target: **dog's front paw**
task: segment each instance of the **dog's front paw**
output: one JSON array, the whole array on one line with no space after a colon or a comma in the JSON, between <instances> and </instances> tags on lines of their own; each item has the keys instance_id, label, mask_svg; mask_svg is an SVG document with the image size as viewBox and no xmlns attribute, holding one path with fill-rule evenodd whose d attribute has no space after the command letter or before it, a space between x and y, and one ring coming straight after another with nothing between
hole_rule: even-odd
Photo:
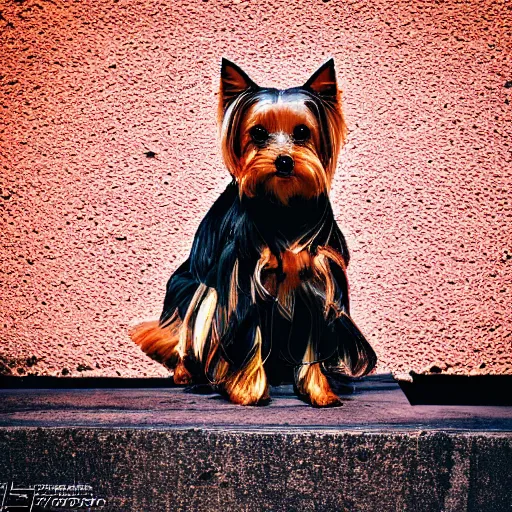
<instances>
[{"instance_id":1,"label":"dog's front paw","mask_svg":"<svg viewBox=\"0 0 512 512\"><path fill-rule=\"evenodd\" d=\"M315 407L336 407L344 405L339 397L333 392L326 377L321 370L320 363L314 363L299 367L296 373L295 384L295 390L297 394L301 399Z\"/></svg>"},{"instance_id":2,"label":"dog's front paw","mask_svg":"<svg viewBox=\"0 0 512 512\"><path fill-rule=\"evenodd\" d=\"M232 403L243 405L266 405L270 400L268 382L262 365L252 371L244 369L232 375L223 383L222 388Z\"/></svg>"},{"instance_id":3,"label":"dog's front paw","mask_svg":"<svg viewBox=\"0 0 512 512\"><path fill-rule=\"evenodd\" d=\"M231 402L241 405L264 405L268 404L270 400L268 380L264 369L261 354L260 347L258 347L253 357L245 367L229 376L222 382L221 389L228 397Z\"/></svg>"}]
</instances>

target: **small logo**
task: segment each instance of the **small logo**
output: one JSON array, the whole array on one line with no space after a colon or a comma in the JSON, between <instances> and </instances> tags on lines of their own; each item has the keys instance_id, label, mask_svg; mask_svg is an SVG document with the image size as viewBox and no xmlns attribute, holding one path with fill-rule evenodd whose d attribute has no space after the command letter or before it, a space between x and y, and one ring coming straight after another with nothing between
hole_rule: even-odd
<instances>
[{"instance_id":1,"label":"small logo","mask_svg":"<svg viewBox=\"0 0 512 512\"><path fill-rule=\"evenodd\" d=\"M15 486L13 482L4 483L0 482L0 512L62 512L79 510L88 511L96 509L101 510L106 504L105 498L94 496L92 485L84 484L39 484L23 486Z\"/></svg>"}]
</instances>

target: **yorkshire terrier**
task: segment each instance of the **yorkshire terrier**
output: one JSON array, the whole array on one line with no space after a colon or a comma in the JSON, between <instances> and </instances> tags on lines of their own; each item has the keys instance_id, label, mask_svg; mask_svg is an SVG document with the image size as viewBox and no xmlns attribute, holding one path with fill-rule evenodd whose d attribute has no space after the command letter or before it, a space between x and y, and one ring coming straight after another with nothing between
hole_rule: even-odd
<instances>
[{"instance_id":1,"label":"yorkshire terrier","mask_svg":"<svg viewBox=\"0 0 512 512\"><path fill-rule=\"evenodd\" d=\"M167 284L161 319L143 323L132 329L131 337L148 355L174 370L175 384L209 384L236 404L253 405L269 403L269 385L292 381L296 394L311 405L320 407L341 405L340 400L331 387L335 375L363 376L376 366L377 355L349 315L349 297L346 270L350 257L345 239L335 220L328 195L339 151L345 140L347 130L341 108L341 93L337 86L333 58L322 65L303 86L281 90L257 86L243 70L226 59L222 59L218 116L224 161L233 179L205 216L196 232L189 258L174 272Z\"/></svg>"}]
</instances>

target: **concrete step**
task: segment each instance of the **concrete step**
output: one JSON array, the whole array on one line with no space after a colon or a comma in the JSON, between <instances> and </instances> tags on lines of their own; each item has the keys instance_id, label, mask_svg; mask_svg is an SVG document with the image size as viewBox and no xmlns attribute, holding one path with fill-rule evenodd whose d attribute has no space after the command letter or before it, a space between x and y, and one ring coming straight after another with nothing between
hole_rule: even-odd
<instances>
[{"instance_id":1,"label":"concrete step","mask_svg":"<svg viewBox=\"0 0 512 512\"><path fill-rule=\"evenodd\" d=\"M411 406L390 376L377 376L354 384L354 393L345 397L343 407L323 410L312 408L296 399L289 385L273 389L273 400L268 407L242 407L227 403L216 394L191 394L180 388L112 389L0 389L0 476L6 504L23 487L27 502L58 491L34 487L38 484L89 484L88 496L104 499L95 510L124 511L379 511L510 511L512 506L512 407L491 406ZM77 489L70 489L67 496L80 494Z\"/></svg>"}]
</instances>

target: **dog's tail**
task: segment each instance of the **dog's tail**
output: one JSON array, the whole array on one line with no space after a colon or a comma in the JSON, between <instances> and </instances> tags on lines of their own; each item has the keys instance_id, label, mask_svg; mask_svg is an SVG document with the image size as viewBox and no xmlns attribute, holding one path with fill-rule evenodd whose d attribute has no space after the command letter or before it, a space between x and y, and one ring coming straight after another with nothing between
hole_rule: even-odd
<instances>
[{"instance_id":1,"label":"dog's tail","mask_svg":"<svg viewBox=\"0 0 512 512\"><path fill-rule=\"evenodd\" d=\"M176 315L171 320L162 325L158 320L154 320L143 322L133 327L129 331L129 336L149 357L163 364L173 370L178 360L178 355L177 346L179 342L179 327L181 322Z\"/></svg>"}]
</instances>

